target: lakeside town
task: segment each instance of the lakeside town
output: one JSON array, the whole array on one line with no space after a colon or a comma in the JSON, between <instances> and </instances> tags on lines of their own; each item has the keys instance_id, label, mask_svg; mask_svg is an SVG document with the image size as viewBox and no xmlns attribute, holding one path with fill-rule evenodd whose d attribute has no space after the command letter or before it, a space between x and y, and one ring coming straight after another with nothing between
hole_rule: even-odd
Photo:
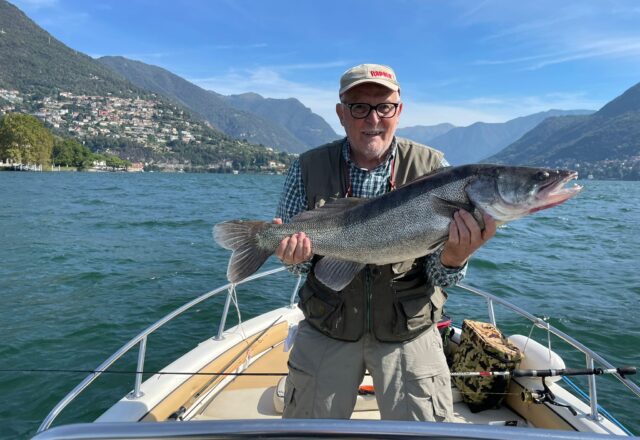
<instances>
[{"instance_id":1,"label":"lakeside town","mask_svg":"<svg viewBox=\"0 0 640 440\"><path fill-rule=\"evenodd\" d=\"M110 95L104 96L78 95L68 92L61 92L55 97L48 96L44 97L22 94L18 90L0 89L0 115L15 112L27 113L40 119L45 125L76 139L99 137L121 139L137 143L159 153L170 151L169 144L173 142L192 143L198 145L211 141L216 142L201 131L202 123L211 128L207 122L193 123L186 118L183 110L166 105L160 106L157 101L139 98L124 98ZM118 171L139 172L149 167L159 171L180 172L191 168L190 162L176 163L152 163L134 162L121 167L110 166L103 160L98 160L86 171ZM286 168L286 164L273 160L259 167L257 171L281 174ZM223 160L207 166L207 171L237 172L231 160ZM42 170L41 166L14 163L7 161L0 161L0 169L33 170ZM274 152L272 148L266 147L267 151Z\"/></svg>"},{"instance_id":2,"label":"lakeside town","mask_svg":"<svg viewBox=\"0 0 640 440\"><path fill-rule=\"evenodd\" d=\"M54 128L63 130L76 137L106 136L118 139L123 137L159 149L168 142L178 140L186 143L191 142L202 143L205 139L193 133L194 125L182 118L184 111L158 108L157 102L139 98L123 98L109 95L105 96L76 95L69 92L60 92L57 99L53 97L45 97L39 98L32 95L25 96L16 90L0 89L0 97L8 102L0 107L0 114L23 110L25 103L35 111L29 112Z\"/></svg>"},{"instance_id":3,"label":"lakeside town","mask_svg":"<svg viewBox=\"0 0 640 440\"><path fill-rule=\"evenodd\" d=\"M22 94L18 90L0 89L0 115L17 111L31 114L59 132L63 132L77 139L96 137L123 139L138 143L157 152L165 152L170 150L169 144L173 142L193 143L197 145L211 141L201 130L201 126L186 120L183 110L159 105L157 101L139 98L123 98L110 95L104 96L78 95L68 92L61 92L55 97L40 97ZM561 161L553 166L575 169L580 172L580 178L621 180L640 180L640 156L634 156L624 160L608 159L595 162ZM116 171L139 172L149 169L168 172L180 172L192 169L190 162L157 164L140 162L133 162L118 166L109 165L105 160L96 160L86 171ZM272 160L252 171L280 174L286 171L286 164ZM239 172L228 159L207 166L205 171L224 172ZM0 169L42 170L42 166L19 164L0 160ZM268 146L267 151L274 151Z\"/></svg>"}]
</instances>

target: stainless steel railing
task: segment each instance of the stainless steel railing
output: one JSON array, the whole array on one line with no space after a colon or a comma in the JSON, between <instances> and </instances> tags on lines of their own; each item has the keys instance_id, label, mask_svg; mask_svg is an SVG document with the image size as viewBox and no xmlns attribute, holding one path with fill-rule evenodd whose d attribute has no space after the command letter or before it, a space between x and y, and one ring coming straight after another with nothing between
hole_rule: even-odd
<instances>
[{"instance_id":1,"label":"stainless steel railing","mask_svg":"<svg viewBox=\"0 0 640 440\"><path fill-rule=\"evenodd\" d=\"M222 339L230 304L234 299L236 285L242 284L283 271L285 267L275 269L257 273L236 284L229 283L204 294L175 310L147 328L125 344L102 363L70 392L51 410L38 429L38 433L47 430L56 418L78 395L127 352L139 344L138 362L133 392L128 395L128 399L137 399L143 395L140 390L146 352L146 345L147 337L173 319L196 305L227 290L227 295L216 338ZM581 352L585 354L587 367L592 368L596 362L606 368L615 368L612 364L576 340L537 317L499 297L464 284L458 284L458 288L485 298L487 302L489 319L491 323L496 324L494 309L495 302L528 319L537 326L546 330L560 338ZM591 409L591 418L598 420L596 383L594 375L589 378L589 394ZM636 395L640 398L640 387L619 375L613 375ZM289 307L294 307L296 295L303 277L298 276L297 282L289 301Z\"/></svg>"},{"instance_id":2,"label":"stainless steel railing","mask_svg":"<svg viewBox=\"0 0 640 440\"><path fill-rule=\"evenodd\" d=\"M49 428L58 415L85 389L92 383L106 370L125 354L138 344L140 344L134 391L127 396L130 399L136 399L142 396L140 389L146 353L146 341L148 336L176 317L198 304L226 290L227 296L218 331L218 339L222 337L230 303L235 292L235 284L229 283L204 294L175 310L150 326L129 341L102 363L59 402L50 412L40 425L37 432L41 432ZM257 273L237 283L239 285L283 271L284 267ZM295 293L291 296L290 307L295 297Z\"/></svg>"},{"instance_id":3,"label":"stainless steel railing","mask_svg":"<svg viewBox=\"0 0 640 440\"><path fill-rule=\"evenodd\" d=\"M528 319L538 327L544 329L563 340L570 345L585 355L586 368L594 368L596 362L606 369L616 368L605 359L575 339L541 319L512 304L505 300L491 294L464 284L458 284L457 287L485 298L487 302L489 317L491 323L496 325L496 320L494 310L494 303L497 303ZM597 421L600 417L598 411L596 381L596 376L592 375L588 377L589 385L589 396L591 411L590 418ZM640 397L640 388L634 383L616 373L613 375L637 396Z\"/></svg>"}]
</instances>

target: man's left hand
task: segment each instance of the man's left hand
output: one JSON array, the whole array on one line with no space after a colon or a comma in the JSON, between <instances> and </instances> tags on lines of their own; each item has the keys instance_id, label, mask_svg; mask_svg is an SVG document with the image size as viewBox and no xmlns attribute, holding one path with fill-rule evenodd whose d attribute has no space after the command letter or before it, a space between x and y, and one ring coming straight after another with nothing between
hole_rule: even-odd
<instances>
[{"instance_id":1,"label":"man's left hand","mask_svg":"<svg viewBox=\"0 0 640 440\"><path fill-rule=\"evenodd\" d=\"M474 217L468 212L464 210L460 210L455 213L449 229L449 237L445 244L440 258L443 265L447 267L462 267L473 253L495 235L496 231L496 221L489 215L483 212L483 218L485 227L482 230Z\"/></svg>"}]
</instances>

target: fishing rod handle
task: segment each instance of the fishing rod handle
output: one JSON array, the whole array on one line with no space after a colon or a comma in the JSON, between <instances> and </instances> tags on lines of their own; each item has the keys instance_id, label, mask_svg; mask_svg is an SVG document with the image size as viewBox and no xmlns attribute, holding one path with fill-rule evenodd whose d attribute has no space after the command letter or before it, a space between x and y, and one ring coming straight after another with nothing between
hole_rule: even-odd
<instances>
[{"instance_id":1,"label":"fishing rod handle","mask_svg":"<svg viewBox=\"0 0 640 440\"><path fill-rule=\"evenodd\" d=\"M535 370L531 370L517 369L513 370L512 375L514 377L540 377L563 376L592 375L612 374L629 375L636 374L638 368L631 366L610 369L594 368L593 369L587 368L575 368L557 369Z\"/></svg>"},{"instance_id":2,"label":"fishing rod handle","mask_svg":"<svg viewBox=\"0 0 640 440\"><path fill-rule=\"evenodd\" d=\"M615 369L617 373L621 375L621 376L628 375L635 375L637 371L637 367L633 366L623 366L625 367L620 367Z\"/></svg>"},{"instance_id":3,"label":"fishing rod handle","mask_svg":"<svg viewBox=\"0 0 640 440\"><path fill-rule=\"evenodd\" d=\"M637 368L633 366L625 366L621 367L606 369L601 368L585 369L572 369L572 368L561 370L559 371L564 371L564 375L591 375L614 374L620 374L621 376L628 375L633 375L637 373Z\"/></svg>"}]
</instances>

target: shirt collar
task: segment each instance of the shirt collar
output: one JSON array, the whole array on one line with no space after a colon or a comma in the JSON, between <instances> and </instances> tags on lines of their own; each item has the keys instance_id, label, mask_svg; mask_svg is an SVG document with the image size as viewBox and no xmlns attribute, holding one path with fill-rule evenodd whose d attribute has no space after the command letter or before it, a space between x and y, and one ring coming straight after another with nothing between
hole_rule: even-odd
<instances>
[{"instance_id":1,"label":"shirt collar","mask_svg":"<svg viewBox=\"0 0 640 440\"><path fill-rule=\"evenodd\" d=\"M394 136L392 140L391 147L384 161L371 171L378 171L383 168L387 168L394 158L397 152L397 146L396 137ZM362 169L356 164L351 160L350 153L350 143L348 138L345 138L343 143L342 152L343 157L348 166L360 169Z\"/></svg>"}]
</instances>

